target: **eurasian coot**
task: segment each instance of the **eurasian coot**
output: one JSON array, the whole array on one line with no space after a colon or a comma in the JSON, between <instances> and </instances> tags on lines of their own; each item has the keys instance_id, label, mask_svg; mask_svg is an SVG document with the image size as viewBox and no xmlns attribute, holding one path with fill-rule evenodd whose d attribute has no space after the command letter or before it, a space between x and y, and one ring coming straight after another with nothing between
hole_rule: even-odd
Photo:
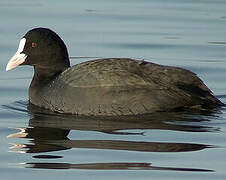
<instances>
[{"instance_id":1,"label":"eurasian coot","mask_svg":"<svg viewBox=\"0 0 226 180\"><path fill-rule=\"evenodd\" d=\"M118 58L98 59L89 61L70 67L69 57L66 46L62 40L56 33L49 29L45 28L36 28L27 32L25 36L21 39L18 50L8 63L6 69L7 71L12 69L19 65L30 65L34 66L34 75L29 88L29 100L31 104L61 113L66 113L86 115L101 115L108 116L145 114L160 111L171 111L175 109L194 108L210 109L222 105L221 101L217 99L202 81L191 71L180 68L160 65L145 61L126 58Z\"/></svg>"}]
</instances>

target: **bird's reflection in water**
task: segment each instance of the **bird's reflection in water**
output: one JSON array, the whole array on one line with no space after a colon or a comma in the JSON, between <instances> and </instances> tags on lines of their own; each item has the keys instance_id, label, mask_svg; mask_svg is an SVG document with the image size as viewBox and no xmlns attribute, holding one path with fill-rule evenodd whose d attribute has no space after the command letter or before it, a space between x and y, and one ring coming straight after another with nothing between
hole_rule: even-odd
<instances>
[{"instance_id":1,"label":"bird's reflection in water","mask_svg":"<svg viewBox=\"0 0 226 180\"><path fill-rule=\"evenodd\" d=\"M154 129L163 130L170 130L196 132L202 132L215 131L219 130L211 127L203 126L201 122L209 120L205 117L211 116L212 112L194 113L163 112L142 116L107 117L91 117L77 116L57 114L29 105L28 107L28 111L31 115L31 119L29 121L29 127L25 128L18 128L20 132L8 135L11 138L29 138L31 143L25 144L15 144L10 147L13 152L36 153L59 151L74 148L85 148L92 149L113 150L135 151L148 152L177 152L196 151L213 147L205 144L200 144L168 142L154 142L111 140L72 140L67 137L71 130L94 131L113 134L128 135L142 135L142 133L132 133L127 130L150 130ZM200 169L182 168L160 167L153 166L149 163L116 163L118 162L106 163L74 164L68 163L38 163L28 162L25 167L55 169L97 169L106 170L114 169L159 170L195 171L210 171L212 170ZM63 157L62 156L42 155L34 155L33 158L55 159ZM195 126L190 122L195 122Z\"/></svg>"},{"instance_id":2,"label":"bird's reflection in water","mask_svg":"<svg viewBox=\"0 0 226 180\"><path fill-rule=\"evenodd\" d=\"M97 170L158 170L177 171L184 171L203 172L213 172L213 170L192 168L180 168L164 167L152 166L151 163L98 163L80 164L60 163L26 163L26 166L24 167L31 168L50 169L78 169Z\"/></svg>"}]
</instances>

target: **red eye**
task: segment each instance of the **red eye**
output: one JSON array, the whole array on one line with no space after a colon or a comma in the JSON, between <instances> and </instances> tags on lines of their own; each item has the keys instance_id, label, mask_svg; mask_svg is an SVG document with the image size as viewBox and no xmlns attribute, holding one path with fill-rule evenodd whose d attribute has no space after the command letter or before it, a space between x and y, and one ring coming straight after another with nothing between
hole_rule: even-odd
<instances>
[{"instance_id":1,"label":"red eye","mask_svg":"<svg viewBox=\"0 0 226 180\"><path fill-rule=\"evenodd\" d=\"M37 47L37 43L35 43L33 42L31 46L33 47L31 48Z\"/></svg>"}]
</instances>

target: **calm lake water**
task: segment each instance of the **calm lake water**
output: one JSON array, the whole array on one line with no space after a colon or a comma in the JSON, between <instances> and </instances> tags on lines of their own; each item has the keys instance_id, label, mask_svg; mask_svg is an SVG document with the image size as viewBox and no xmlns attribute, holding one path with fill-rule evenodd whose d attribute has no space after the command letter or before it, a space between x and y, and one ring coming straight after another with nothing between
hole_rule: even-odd
<instances>
[{"instance_id":1,"label":"calm lake water","mask_svg":"<svg viewBox=\"0 0 226 180\"><path fill-rule=\"evenodd\" d=\"M27 107L28 97L28 89L34 70L30 67L20 67L12 71L5 72L6 63L16 51L20 39L29 29L41 26L50 28L57 32L67 44L72 65L90 59L73 57L128 57L149 60L156 63L183 67L197 73L222 102L226 103L226 0L220 0L131 0L117 0L113 1L97 0L43 1L14 0L10 1L2 0L0 4L0 93L0 170L2 179L27 179L38 180L42 178L55 179L115 179L119 180L132 179L178 179L182 180L189 179L226 179L226 108L219 109L215 112L191 113L164 113L154 114L147 117L137 117L106 119L102 118L89 118L40 113L39 109Z\"/></svg>"}]
</instances>

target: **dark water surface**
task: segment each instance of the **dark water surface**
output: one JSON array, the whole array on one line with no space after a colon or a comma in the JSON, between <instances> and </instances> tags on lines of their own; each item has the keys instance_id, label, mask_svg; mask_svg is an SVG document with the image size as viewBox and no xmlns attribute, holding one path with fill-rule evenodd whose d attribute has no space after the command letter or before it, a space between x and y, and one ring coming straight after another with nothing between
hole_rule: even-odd
<instances>
[{"instance_id":1,"label":"dark water surface","mask_svg":"<svg viewBox=\"0 0 226 180\"><path fill-rule=\"evenodd\" d=\"M73 57L128 57L148 60L157 63L183 67L193 71L198 74L222 102L226 103L226 0L198 0L194 1L176 0L124 0L106 1L102 0L52 1L6 1L2 0L0 4L0 59L0 106L0 165L1 179L28 179L38 180L42 178L49 179L124 179L199 179L226 179L226 109L222 108L214 112L158 113L143 117L97 118L78 117L44 112L39 109L27 106L28 98L28 89L33 72L32 67L21 67L6 73L5 67L9 59L16 51L20 39L26 31L32 28L41 26L48 27L56 31L64 40L68 47L72 65L90 59Z\"/></svg>"}]
</instances>

